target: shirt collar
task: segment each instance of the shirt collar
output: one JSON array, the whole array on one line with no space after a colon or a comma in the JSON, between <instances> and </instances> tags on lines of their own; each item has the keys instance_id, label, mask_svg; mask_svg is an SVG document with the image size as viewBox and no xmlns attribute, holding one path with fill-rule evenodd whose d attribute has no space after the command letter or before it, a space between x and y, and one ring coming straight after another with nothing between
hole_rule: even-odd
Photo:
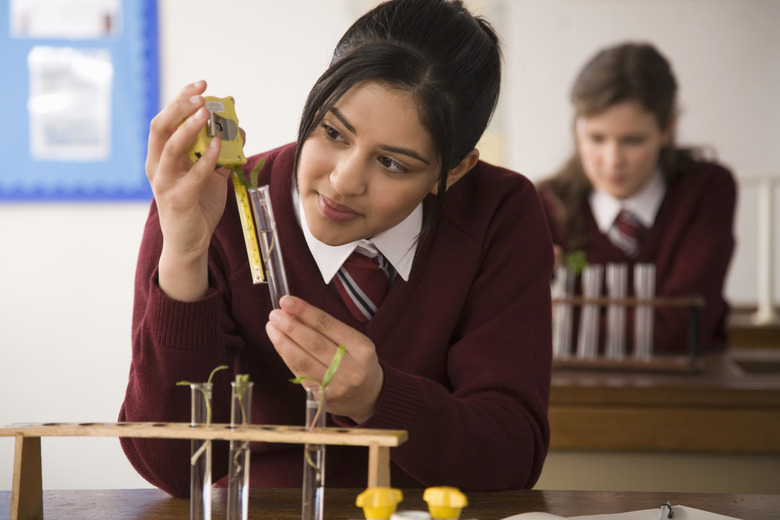
<instances>
[{"instance_id":1,"label":"shirt collar","mask_svg":"<svg viewBox=\"0 0 780 520\"><path fill-rule=\"evenodd\" d=\"M601 232L605 233L610 229L621 210L625 209L633 213L647 229L651 228L654 222L656 214L665 194L666 184L660 170L656 170L648 182L633 196L626 199L619 199L601 190L596 189L589 195L589 203L596 222Z\"/></svg>"},{"instance_id":2,"label":"shirt collar","mask_svg":"<svg viewBox=\"0 0 780 520\"><path fill-rule=\"evenodd\" d=\"M315 238L308 227L302 203L297 188L293 185L292 192L293 202L296 218L302 230L309 249L320 271L325 282L329 284L344 262L355 250L360 244L361 252L372 249L371 244L384 256L402 278L407 281L411 271L417 247L417 240L422 228L423 207L421 202L408 217L395 226L373 237L369 240L361 240L337 246L331 246L324 243Z\"/></svg>"}]
</instances>

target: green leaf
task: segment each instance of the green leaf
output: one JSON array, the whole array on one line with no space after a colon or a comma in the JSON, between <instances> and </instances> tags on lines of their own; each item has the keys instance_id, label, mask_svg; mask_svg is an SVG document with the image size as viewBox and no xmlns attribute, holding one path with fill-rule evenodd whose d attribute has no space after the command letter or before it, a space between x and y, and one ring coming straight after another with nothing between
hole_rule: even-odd
<instances>
[{"instance_id":1,"label":"green leaf","mask_svg":"<svg viewBox=\"0 0 780 520\"><path fill-rule=\"evenodd\" d=\"M314 378L309 377L305 376L301 376L291 379L289 379L289 381L295 384L301 384L305 381L311 381L315 382L320 383L320 381Z\"/></svg>"},{"instance_id":2,"label":"green leaf","mask_svg":"<svg viewBox=\"0 0 780 520\"><path fill-rule=\"evenodd\" d=\"M567 267L573 271L575 275L579 275L585 266L589 265L588 264L585 252L582 250L577 250L566 253L564 256L564 261Z\"/></svg>"},{"instance_id":3,"label":"green leaf","mask_svg":"<svg viewBox=\"0 0 780 520\"><path fill-rule=\"evenodd\" d=\"M242 185L247 189L253 188L247 179L244 173L241 165L237 165L233 167L233 172L239 180Z\"/></svg>"},{"instance_id":4,"label":"green leaf","mask_svg":"<svg viewBox=\"0 0 780 520\"><path fill-rule=\"evenodd\" d=\"M242 395L246 389L249 382L249 374L237 374L235 378L236 392L240 395Z\"/></svg>"},{"instance_id":5,"label":"green leaf","mask_svg":"<svg viewBox=\"0 0 780 520\"><path fill-rule=\"evenodd\" d=\"M209 377L207 383L211 383L215 373L221 370L230 368L226 365L220 365L213 369Z\"/></svg>"},{"instance_id":6,"label":"green leaf","mask_svg":"<svg viewBox=\"0 0 780 520\"><path fill-rule=\"evenodd\" d=\"M250 180L252 188L258 188L258 182L259 172L264 166L265 162L265 158L261 158L255 166L250 172Z\"/></svg>"},{"instance_id":7,"label":"green leaf","mask_svg":"<svg viewBox=\"0 0 780 520\"><path fill-rule=\"evenodd\" d=\"M335 375L336 372L345 352L346 347L344 345L340 345L335 353L330 365L327 370L323 378L321 385L323 388L327 387L330 382Z\"/></svg>"}]
</instances>

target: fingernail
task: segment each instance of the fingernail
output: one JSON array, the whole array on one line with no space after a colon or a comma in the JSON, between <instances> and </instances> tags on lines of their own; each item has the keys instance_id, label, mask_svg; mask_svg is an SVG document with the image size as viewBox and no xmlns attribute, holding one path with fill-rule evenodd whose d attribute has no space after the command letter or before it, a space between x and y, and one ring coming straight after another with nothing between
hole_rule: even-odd
<instances>
[{"instance_id":1,"label":"fingernail","mask_svg":"<svg viewBox=\"0 0 780 520\"><path fill-rule=\"evenodd\" d=\"M192 86L195 88L203 88L205 81L201 79L202 80L198 80L192 83Z\"/></svg>"},{"instance_id":2,"label":"fingernail","mask_svg":"<svg viewBox=\"0 0 780 520\"><path fill-rule=\"evenodd\" d=\"M201 98L201 96L197 95L193 95L188 99L191 104L195 105L199 103Z\"/></svg>"},{"instance_id":3,"label":"fingernail","mask_svg":"<svg viewBox=\"0 0 780 520\"><path fill-rule=\"evenodd\" d=\"M280 307L284 308L285 309L290 309L292 308L294 304L294 300L290 297L286 296L283 296L280 300Z\"/></svg>"}]
</instances>

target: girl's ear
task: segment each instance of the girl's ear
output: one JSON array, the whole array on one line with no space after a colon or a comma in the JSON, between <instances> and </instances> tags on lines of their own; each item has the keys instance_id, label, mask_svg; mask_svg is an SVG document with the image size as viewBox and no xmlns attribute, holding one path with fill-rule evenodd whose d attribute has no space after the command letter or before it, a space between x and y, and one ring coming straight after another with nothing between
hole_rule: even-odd
<instances>
[{"instance_id":1,"label":"girl's ear","mask_svg":"<svg viewBox=\"0 0 780 520\"><path fill-rule=\"evenodd\" d=\"M447 190L459 180L475 166L479 159L479 150L474 149L466 155L458 165L451 169L447 176L446 187ZM435 196L438 192L438 183L432 188L431 193Z\"/></svg>"},{"instance_id":2,"label":"girl's ear","mask_svg":"<svg viewBox=\"0 0 780 520\"><path fill-rule=\"evenodd\" d=\"M677 116L671 116L665 128L662 133L662 146L669 146L673 142L676 131L677 121Z\"/></svg>"}]
</instances>

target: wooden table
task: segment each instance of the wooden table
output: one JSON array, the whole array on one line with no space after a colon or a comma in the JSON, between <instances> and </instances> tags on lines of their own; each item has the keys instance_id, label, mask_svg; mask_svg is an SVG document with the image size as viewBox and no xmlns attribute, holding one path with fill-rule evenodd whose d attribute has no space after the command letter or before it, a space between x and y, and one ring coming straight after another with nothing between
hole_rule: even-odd
<instances>
[{"instance_id":1,"label":"wooden table","mask_svg":"<svg viewBox=\"0 0 780 520\"><path fill-rule=\"evenodd\" d=\"M735 355L703 357L693 367L676 370L656 370L650 363L644 371L640 364L622 368L605 364L590 366L557 366L553 371L549 416L551 428L551 450L672 452L705 453L780 453L780 371L756 371L742 359L735 359ZM763 357L759 367L772 367ZM747 352L744 348L739 354L743 359Z\"/></svg>"},{"instance_id":2,"label":"wooden table","mask_svg":"<svg viewBox=\"0 0 780 520\"><path fill-rule=\"evenodd\" d=\"M540 511L563 516L615 513L656 508L664 501L748 520L776 520L780 514L780 495L738 495L628 492L546 491L531 490L482 493L468 493L469 505L463 512L461 519L497 520L525 512ZM44 491L44 511L46 520L176 520L189 518L189 500L173 498L156 488L136 490L92 490ZM300 489L255 489L250 493L250 518L268 520L300 520ZM326 489L325 516L328 520L363 519L362 511L354 505L359 489ZM399 510L411 509L425 510L421 490L406 490ZM215 490L214 519L225 518L225 490ZM10 492L0 490L0 518L9 518Z\"/></svg>"}]
</instances>

